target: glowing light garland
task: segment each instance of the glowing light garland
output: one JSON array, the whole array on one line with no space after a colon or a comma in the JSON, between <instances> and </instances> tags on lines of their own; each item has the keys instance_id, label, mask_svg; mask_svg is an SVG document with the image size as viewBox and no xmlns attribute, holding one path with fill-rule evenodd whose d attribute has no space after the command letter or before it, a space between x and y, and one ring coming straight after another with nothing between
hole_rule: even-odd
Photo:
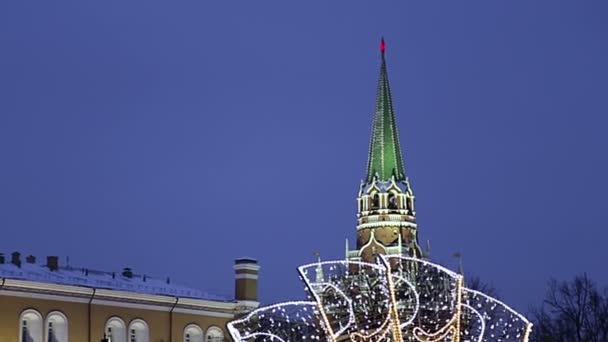
<instances>
[{"instance_id":1,"label":"glowing light garland","mask_svg":"<svg viewBox=\"0 0 608 342\"><path fill-rule=\"evenodd\" d=\"M461 276L443 267L424 260L400 256L381 256L377 264L354 261L327 261L300 266L298 270L311 300L287 302L257 309L246 316L228 324L228 329L235 341L253 341L294 342L298 341L421 342L484 342L499 341L528 342L532 324L527 319L503 303L480 292L465 288Z\"/></svg>"}]
</instances>

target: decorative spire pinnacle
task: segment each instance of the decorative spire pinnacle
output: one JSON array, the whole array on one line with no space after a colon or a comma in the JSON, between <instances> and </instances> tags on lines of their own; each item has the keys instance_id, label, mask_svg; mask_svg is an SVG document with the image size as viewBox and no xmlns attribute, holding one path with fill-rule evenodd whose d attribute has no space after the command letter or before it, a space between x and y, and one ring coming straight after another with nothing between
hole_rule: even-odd
<instances>
[{"instance_id":1,"label":"decorative spire pinnacle","mask_svg":"<svg viewBox=\"0 0 608 342\"><path fill-rule=\"evenodd\" d=\"M323 283L324 281L324 275L320 253L318 251L313 254L317 257L317 263L318 263L317 267L315 271L316 275L315 280L317 283Z\"/></svg>"},{"instance_id":2,"label":"decorative spire pinnacle","mask_svg":"<svg viewBox=\"0 0 608 342\"><path fill-rule=\"evenodd\" d=\"M388 78L385 56L386 44L382 37L380 44L380 48L382 60L378 85L375 111L370 146L367 169L366 182L369 183L376 177L378 181L389 181L393 176L395 181L402 181L406 179L394 111L393 110L391 93Z\"/></svg>"}]
</instances>

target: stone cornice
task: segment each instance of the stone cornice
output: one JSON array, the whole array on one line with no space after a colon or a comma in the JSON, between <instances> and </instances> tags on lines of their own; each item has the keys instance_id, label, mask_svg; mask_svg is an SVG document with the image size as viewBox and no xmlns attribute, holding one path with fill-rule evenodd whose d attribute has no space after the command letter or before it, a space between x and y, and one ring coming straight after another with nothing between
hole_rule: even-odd
<instances>
[{"instance_id":1,"label":"stone cornice","mask_svg":"<svg viewBox=\"0 0 608 342\"><path fill-rule=\"evenodd\" d=\"M96 303L104 305L127 306L131 305L142 306L150 306L156 309L169 308L174 305L176 301L176 297L157 295L144 294L131 292L101 289L97 289L67 285L53 284L21 280L8 279L4 279L2 290L7 295L22 293L24 294L20 296L28 296L25 294L39 295L44 299L75 302L87 302L82 299L94 299ZM208 311L228 313L233 313L236 308L236 302L229 302L213 301L179 297L176 308L198 311Z\"/></svg>"}]
</instances>

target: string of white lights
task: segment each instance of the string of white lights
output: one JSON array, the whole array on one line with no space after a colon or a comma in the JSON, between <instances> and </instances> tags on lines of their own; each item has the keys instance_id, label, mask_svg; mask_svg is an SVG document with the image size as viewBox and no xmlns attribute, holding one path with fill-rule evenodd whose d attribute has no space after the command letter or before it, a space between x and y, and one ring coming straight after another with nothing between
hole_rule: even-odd
<instances>
[{"instance_id":1,"label":"string of white lights","mask_svg":"<svg viewBox=\"0 0 608 342\"><path fill-rule=\"evenodd\" d=\"M318 262L300 266L298 270L311 301L293 301L260 308L228 324L228 329L235 341L249 340L274 342L327 341L333 342L347 338L359 342L378 342L382 341L399 342L457 342L461 341L482 342L528 342L532 324L523 316L502 302L478 291L464 288L462 276L444 267L425 260L410 257L382 255L377 264L346 260Z\"/></svg>"}]
</instances>

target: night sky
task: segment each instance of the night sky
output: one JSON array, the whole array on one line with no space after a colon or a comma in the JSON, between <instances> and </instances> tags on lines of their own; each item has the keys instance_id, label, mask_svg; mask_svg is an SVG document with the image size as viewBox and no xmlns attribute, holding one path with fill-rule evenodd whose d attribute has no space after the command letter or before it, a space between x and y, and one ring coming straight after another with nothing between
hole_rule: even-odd
<instances>
[{"instance_id":1,"label":"night sky","mask_svg":"<svg viewBox=\"0 0 608 342\"><path fill-rule=\"evenodd\" d=\"M495 285L505 300L522 311L541 302L549 278L568 279L583 272L607 286L608 149L608 2L603 0L567 1L241 1L1 1L0 15L0 252L68 256L72 265L117 271L129 265L138 273L164 277L217 294L233 294L233 259L244 256L257 257L261 263L260 296L264 304L303 296L295 267L314 260L313 252L320 251L324 260L343 258L345 237L354 248L357 191L365 169L380 61L378 47L381 35L387 40L387 62L406 168L415 192L421 245L430 239L433 259L456 269L455 251L462 252L465 275L476 275Z\"/></svg>"}]
</instances>

